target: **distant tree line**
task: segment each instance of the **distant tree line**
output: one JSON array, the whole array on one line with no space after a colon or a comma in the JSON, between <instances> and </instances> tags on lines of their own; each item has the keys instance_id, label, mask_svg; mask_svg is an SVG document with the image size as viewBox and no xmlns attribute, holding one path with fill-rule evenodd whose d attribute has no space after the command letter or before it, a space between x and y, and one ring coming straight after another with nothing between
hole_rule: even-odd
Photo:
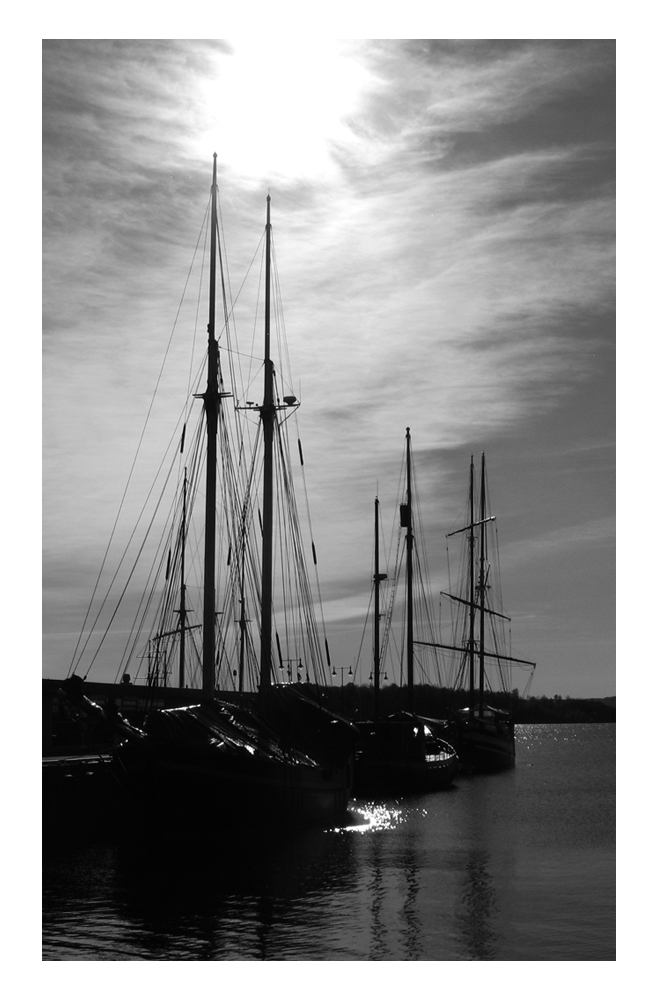
<instances>
[{"instance_id":1,"label":"distant tree line","mask_svg":"<svg viewBox=\"0 0 652 1000\"><path fill-rule=\"evenodd\" d=\"M581 723L585 722L612 723L616 721L615 699L585 699L553 697L521 698L516 689L511 692L492 692L487 699L494 707L512 712L515 723ZM374 711L374 691L371 685L346 684L340 687L334 686L320 688L321 697L330 709L354 721L372 718ZM465 707L468 703L468 695L458 690L434 687L429 685L414 685L414 711L426 717L436 719L446 719L451 711ZM391 714L408 709L406 689L390 683L379 690L379 715Z\"/></svg>"},{"instance_id":2,"label":"distant tree line","mask_svg":"<svg viewBox=\"0 0 652 1000\"><path fill-rule=\"evenodd\" d=\"M514 709L515 723L545 723L549 722L572 723L616 723L616 710L615 699L588 699L564 698L556 695L552 698L543 697L539 698L518 699Z\"/></svg>"}]
</instances>

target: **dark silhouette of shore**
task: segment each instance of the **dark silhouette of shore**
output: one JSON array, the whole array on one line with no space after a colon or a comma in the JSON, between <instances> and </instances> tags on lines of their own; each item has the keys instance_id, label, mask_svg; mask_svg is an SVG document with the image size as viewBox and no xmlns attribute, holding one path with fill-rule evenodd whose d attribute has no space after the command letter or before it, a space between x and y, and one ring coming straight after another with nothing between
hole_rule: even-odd
<instances>
[{"instance_id":1,"label":"dark silhouette of shore","mask_svg":"<svg viewBox=\"0 0 652 1000\"><path fill-rule=\"evenodd\" d=\"M601 699L563 698L558 695L522 698L516 690L508 693L492 693L487 700L496 707L510 711L516 724L537 723L616 723L616 697ZM371 685L360 686L349 684L340 689L334 688L319 689L331 709L353 719L371 718L373 714L373 689ZM463 692L426 685L414 685L415 712L431 719L446 719L451 711L465 706L466 700ZM405 709L405 691L395 684L389 684L380 689L379 709L381 716Z\"/></svg>"}]
</instances>

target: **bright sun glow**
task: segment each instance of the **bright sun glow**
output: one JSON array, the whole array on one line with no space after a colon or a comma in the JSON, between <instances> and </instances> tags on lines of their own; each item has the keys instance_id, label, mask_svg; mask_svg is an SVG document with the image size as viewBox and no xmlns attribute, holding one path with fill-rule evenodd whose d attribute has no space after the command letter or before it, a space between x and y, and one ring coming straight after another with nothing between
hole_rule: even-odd
<instances>
[{"instance_id":1,"label":"bright sun glow","mask_svg":"<svg viewBox=\"0 0 652 1000\"><path fill-rule=\"evenodd\" d=\"M335 168L330 153L332 145L351 140L345 119L356 111L367 75L352 49L339 41L311 39L300 45L290 39L275 39L269 42L254 38L230 39L235 54L220 57L219 75L203 85L204 98L209 108L213 137L219 157L242 175L262 180L274 175L295 178L307 175L327 175Z\"/></svg>"}]
</instances>

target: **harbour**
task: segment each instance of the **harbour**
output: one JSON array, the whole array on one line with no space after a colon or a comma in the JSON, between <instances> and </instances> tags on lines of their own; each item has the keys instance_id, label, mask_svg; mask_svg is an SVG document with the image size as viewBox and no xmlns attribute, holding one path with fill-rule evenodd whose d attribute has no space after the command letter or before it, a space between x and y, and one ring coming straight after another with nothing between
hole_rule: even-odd
<instances>
[{"instance_id":1,"label":"harbour","mask_svg":"<svg viewBox=\"0 0 652 1000\"><path fill-rule=\"evenodd\" d=\"M43 960L47 962L615 962L614 343L613 227L615 52L612 40L306 40L266 47L248 37L232 40L44 39L44 397L42 746Z\"/></svg>"},{"instance_id":2,"label":"harbour","mask_svg":"<svg viewBox=\"0 0 652 1000\"><path fill-rule=\"evenodd\" d=\"M72 837L44 846L43 958L48 961L476 961L592 962L615 961L615 724L516 725L517 767L496 773L459 778L453 788L423 795L353 801L342 825L276 833L260 830L230 838L226 821L216 822L206 842L197 830L144 832L135 827L80 840ZM206 869L202 847L208 845L212 863Z\"/></svg>"}]
</instances>

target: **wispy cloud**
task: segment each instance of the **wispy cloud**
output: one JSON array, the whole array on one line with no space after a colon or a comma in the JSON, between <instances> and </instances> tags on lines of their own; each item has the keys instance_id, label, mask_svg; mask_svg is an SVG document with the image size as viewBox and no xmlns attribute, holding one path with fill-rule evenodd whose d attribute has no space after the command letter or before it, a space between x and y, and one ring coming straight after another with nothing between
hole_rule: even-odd
<instances>
[{"instance_id":1,"label":"wispy cloud","mask_svg":"<svg viewBox=\"0 0 652 1000\"><path fill-rule=\"evenodd\" d=\"M606 546L613 548L616 536L616 527L615 516L596 519L552 530L505 548L500 560L504 566L524 562L540 561L544 559L554 559L559 552L566 554L572 551L580 558L580 549L588 547L593 550Z\"/></svg>"},{"instance_id":2,"label":"wispy cloud","mask_svg":"<svg viewBox=\"0 0 652 1000\"><path fill-rule=\"evenodd\" d=\"M464 474L451 464L478 442L511 452L513 476L534 450L541 460L533 475L543 487L559 473L561 457L605 435L599 394L611 391L613 295L613 44L601 41L368 41L287 43L270 56L250 38L221 41L52 41L44 47L44 262L45 550L62 598L78 567L93 563L116 509L174 317L208 196L209 155L218 150L223 217L233 288L238 288L259 239L268 188L295 390L304 403L299 414L316 538L321 541L323 585L333 620L363 613L369 527L367 520L377 483L394 497L405 427L412 426L416 450L433 463L422 473L433 500L426 523L440 529ZM175 337L168 380L160 389L164 434L172 434L189 375ZM550 521L519 548L523 574L569 530L558 505L547 503ZM590 515L563 544L598 545L590 527L601 519ZM243 297L237 319L245 330L255 305ZM201 355L206 321L199 317L195 334ZM578 474L571 488L578 499L585 487Z\"/></svg>"}]
</instances>

